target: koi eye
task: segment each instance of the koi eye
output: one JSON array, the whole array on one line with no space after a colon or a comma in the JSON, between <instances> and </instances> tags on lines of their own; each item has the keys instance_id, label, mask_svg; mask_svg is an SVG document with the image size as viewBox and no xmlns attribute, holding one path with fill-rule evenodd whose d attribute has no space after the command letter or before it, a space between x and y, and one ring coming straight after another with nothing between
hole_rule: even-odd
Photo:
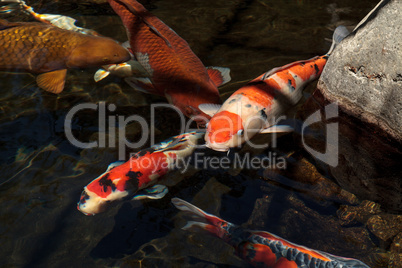
<instances>
[{"instance_id":1,"label":"koi eye","mask_svg":"<svg viewBox=\"0 0 402 268\"><path fill-rule=\"evenodd\" d=\"M240 129L237 133L238 136L243 136L244 134L244 130L242 129Z\"/></svg>"},{"instance_id":2,"label":"koi eye","mask_svg":"<svg viewBox=\"0 0 402 268\"><path fill-rule=\"evenodd\" d=\"M109 59L105 57L106 58L104 58L101 60L105 63L109 62Z\"/></svg>"}]
</instances>

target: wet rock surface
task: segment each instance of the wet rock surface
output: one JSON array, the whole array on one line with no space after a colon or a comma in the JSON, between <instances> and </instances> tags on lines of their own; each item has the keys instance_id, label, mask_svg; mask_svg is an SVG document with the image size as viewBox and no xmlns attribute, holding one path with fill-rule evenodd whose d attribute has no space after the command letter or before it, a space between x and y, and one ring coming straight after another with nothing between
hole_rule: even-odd
<instances>
[{"instance_id":1,"label":"wet rock surface","mask_svg":"<svg viewBox=\"0 0 402 268\"><path fill-rule=\"evenodd\" d=\"M337 165L329 168L336 181L342 188L356 194L357 198L371 200L380 203L383 209L396 212L402 212L402 172L400 168L400 157L402 153L402 115L402 82L399 78L402 71L402 54L400 48L402 44L402 23L400 13L402 6L401 1L382 1L378 8L356 30L339 45L329 59L311 99L307 100L301 113L302 118L306 118L318 109L325 119L325 107L331 103L336 102L339 106L339 117L315 124L312 128L320 129L324 133L328 123L338 123L339 137L339 143L330 145L325 143L325 138L321 137L321 142L317 137L311 138L307 137L306 142L320 152L332 152L339 155Z\"/></svg>"}]
</instances>

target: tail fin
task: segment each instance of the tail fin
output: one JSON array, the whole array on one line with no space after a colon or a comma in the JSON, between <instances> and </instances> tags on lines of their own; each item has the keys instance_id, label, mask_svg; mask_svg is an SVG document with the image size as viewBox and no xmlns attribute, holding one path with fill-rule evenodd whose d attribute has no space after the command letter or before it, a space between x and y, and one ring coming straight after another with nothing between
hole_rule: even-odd
<instances>
[{"instance_id":1,"label":"tail fin","mask_svg":"<svg viewBox=\"0 0 402 268\"><path fill-rule=\"evenodd\" d=\"M228 228L234 225L221 219L211 214L209 214L195 206L181 199L177 198L172 198L172 203L180 210L184 211L189 214L193 221L189 221L182 229L187 230L194 229L192 228L196 227L207 230L211 233L220 238L224 238L228 232Z\"/></svg>"},{"instance_id":2,"label":"tail fin","mask_svg":"<svg viewBox=\"0 0 402 268\"><path fill-rule=\"evenodd\" d=\"M21 8L21 4L19 0L7 0L9 1L4 1L5 6L0 7L0 14L3 13L10 13ZM2 1L0 1L1 4L0 5L4 2Z\"/></svg>"},{"instance_id":3,"label":"tail fin","mask_svg":"<svg viewBox=\"0 0 402 268\"><path fill-rule=\"evenodd\" d=\"M333 40L331 47L327 53L327 55L331 54L334 49L345 37L349 35L350 32L349 31L345 26L341 25L334 30L333 36L332 40Z\"/></svg>"}]
</instances>

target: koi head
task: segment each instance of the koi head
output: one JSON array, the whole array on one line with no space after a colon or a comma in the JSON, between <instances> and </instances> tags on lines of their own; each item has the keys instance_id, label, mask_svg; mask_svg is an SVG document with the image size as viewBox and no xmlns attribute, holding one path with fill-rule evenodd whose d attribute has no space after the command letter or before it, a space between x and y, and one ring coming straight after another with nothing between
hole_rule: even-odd
<instances>
[{"instance_id":1,"label":"koi head","mask_svg":"<svg viewBox=\"0 0 402 268\"><path fill-rule=\"evenodd\" d=\"M94 180L85 187L77 204L77 209L86 215L94 215L105 211L111 203L120 200L122 200L134 193L138 190L138 179L136 178L136 174L130 174L130 171L128 172L129 176L123 172L123 169L118 167L113 167Z\"/></svg>"},{"instance_id":2,"label":"koi head","mask_svg":"<svg viewBox=\"0 0 402 268\"><path fill-rule=\"evenodd\" d=\"M131 59L131 56L127 49L126 49L113 40L108 38L94 37L89 37L86 41L77 46L70 54L67 63L67 67L80 68L96 67L105 65L114 64L125 62Z\"/></svg>"},{"instance_id":3,"label":"koi head","mask_svg":"<svg viewBox=\"0 0 402 268\"><path fill-rule=\"evenodd\" d=\"M227 151L231 148L238 147L240 146L261 130L262 126L262 122L259 117L254 118L246 117L248 120L244 121L238 113L234 113L226 110L223 110L214 115L209 122L207 126L207 131L205 136L206 146L214 150L223 152Z\"/></svg>"}]
</instances>

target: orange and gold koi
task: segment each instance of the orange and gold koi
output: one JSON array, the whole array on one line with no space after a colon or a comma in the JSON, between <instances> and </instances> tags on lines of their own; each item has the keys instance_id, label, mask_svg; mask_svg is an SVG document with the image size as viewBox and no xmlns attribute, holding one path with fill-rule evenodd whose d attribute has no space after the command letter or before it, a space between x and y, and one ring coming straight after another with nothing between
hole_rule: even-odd
<instances>
[{"instance_id":1,"label":"orange and gold koi","mask_svg":"<svg viewBox=\"0 0 402 268\"><path fill-rule=\"evenodd\" d=\"M85 68L96 67L104 65L124 62L130 59L130 53L115 41L109 38L97 36L86 35L79 33L66 30L43 23L29 22L9 22L5 20L0 20L0 71L12 71L27 72L35 74L39 74L36 80L39 87L47 91L54 93L59 93L63 90L65 81L66 73L68 68Z\"/></svg>"}]
</instances>

